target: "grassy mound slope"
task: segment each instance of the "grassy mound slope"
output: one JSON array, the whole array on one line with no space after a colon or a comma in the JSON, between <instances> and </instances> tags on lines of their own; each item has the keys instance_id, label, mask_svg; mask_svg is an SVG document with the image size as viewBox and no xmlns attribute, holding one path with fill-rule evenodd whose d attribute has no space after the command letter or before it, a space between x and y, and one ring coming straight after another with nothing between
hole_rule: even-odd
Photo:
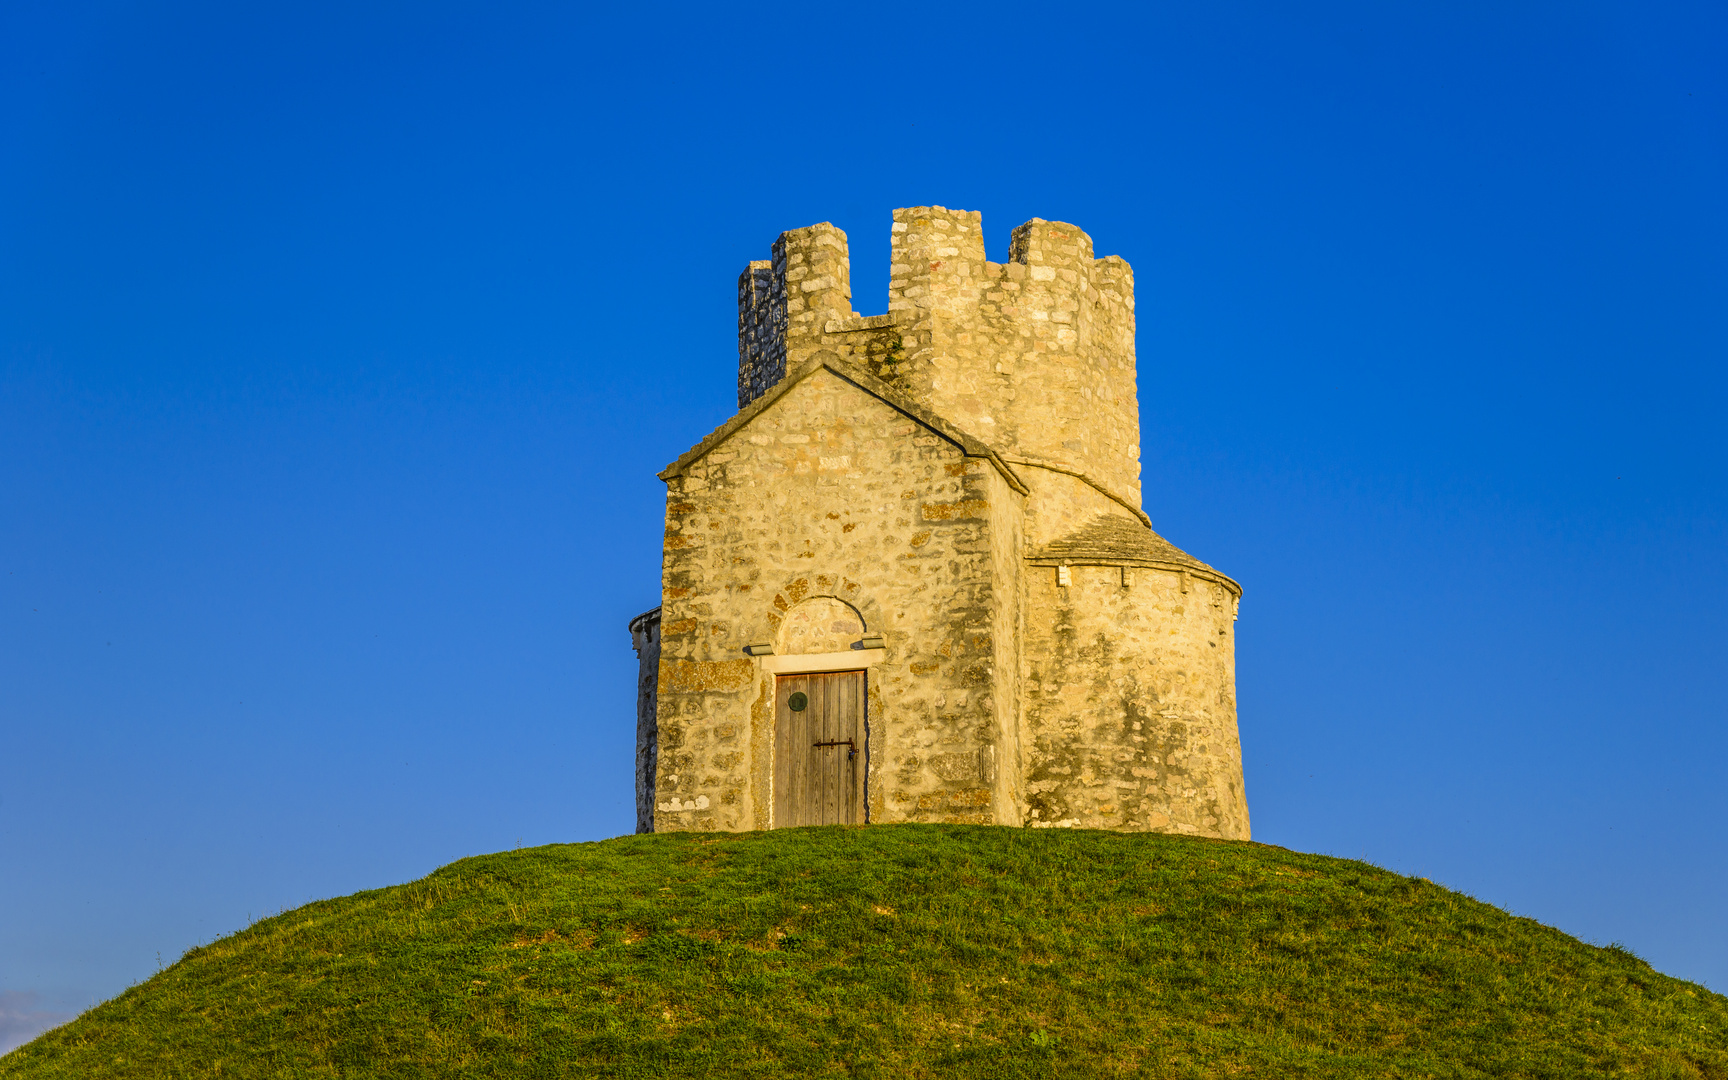
<instances>
[{"instance_id":1,"label":"grassy mound slope","mask_svg":"<svg viewBox=\"0 0 1728 1080\"><path fill-rule=\"evenodd\" d=\"M192 952L161 974L0 1060L0 1077L561 1077L566 1076L1149 1077L1728 1077L1728 999L1658 973L1624 950L1596 948L1443 888L1357 863L1255 845L1166 836L948 826L900 826L727 835L670 833L464 859L411 884L306 905Z\"/></svg>"}]
</instances>

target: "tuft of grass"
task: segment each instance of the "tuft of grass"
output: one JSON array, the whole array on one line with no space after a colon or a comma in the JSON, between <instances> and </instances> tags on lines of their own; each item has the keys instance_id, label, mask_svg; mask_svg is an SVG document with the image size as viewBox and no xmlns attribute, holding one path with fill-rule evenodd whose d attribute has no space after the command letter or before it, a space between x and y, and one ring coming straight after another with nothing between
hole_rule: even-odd
<instances>
[{"instance_id":1,"label":"tuft of grass","mask_svg":"<svg viewBox=\"0 0 1728 1080\"><path fill-rule=\"evenodd\" d=\"M305 905L191 952L156 976L0 1060L0 1077L786 1077L1629 1077L1728 1080L1728 999L1658 973L1623 947L1598 948L1430 883L1357 863L1258 845L1158 835L913 825L802 829L750 834L665 834L529 849L459 861L415 882Z\"/></svg>"}]
</instances>

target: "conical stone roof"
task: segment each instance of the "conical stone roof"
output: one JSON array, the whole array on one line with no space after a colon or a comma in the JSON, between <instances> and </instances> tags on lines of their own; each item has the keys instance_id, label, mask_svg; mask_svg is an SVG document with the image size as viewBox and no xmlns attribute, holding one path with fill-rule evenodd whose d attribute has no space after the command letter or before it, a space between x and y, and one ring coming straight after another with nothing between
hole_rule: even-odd
<instances>
[{"instance_id":1,"label":"conical stone roof","mask_svg":"<svg viewBox=\"0 0 1728 1080\"><path fill-rule=\"evenodd\" d=\"M1080 529L1033 550L1027 560L1037 565L1125 565L1181 571L1216 581L1238 595L1242 592L1240 585L1232 579L1176 547L1150 528L1130 518L1117 514L1105 514L1094 519Z\"/></svg>"}]
</instances>

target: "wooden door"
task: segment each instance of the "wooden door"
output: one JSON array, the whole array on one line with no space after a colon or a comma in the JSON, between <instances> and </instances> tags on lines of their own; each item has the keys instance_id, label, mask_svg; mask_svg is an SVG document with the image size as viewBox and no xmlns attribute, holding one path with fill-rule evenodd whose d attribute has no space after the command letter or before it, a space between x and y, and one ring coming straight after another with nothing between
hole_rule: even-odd
<instances>
[{"instance_id":1,"label":"wooden door","mask_svg":"<svg viewBox=\"0 0 1728 1080\"><path fill-rule=\"evenodd\" d=\"M865 803L867 780L865 671L788 675L777 677L774 797L774 827L828 824L862 824L866 819Z\"/></svg>"}]
</instances>

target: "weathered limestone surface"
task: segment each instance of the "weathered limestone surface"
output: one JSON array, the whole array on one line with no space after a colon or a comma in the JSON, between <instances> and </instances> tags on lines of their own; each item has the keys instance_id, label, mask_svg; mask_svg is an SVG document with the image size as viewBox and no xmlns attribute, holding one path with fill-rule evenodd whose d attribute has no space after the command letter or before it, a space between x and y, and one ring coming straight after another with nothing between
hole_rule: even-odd
<instances>
[{"instance_id":1,"label":"weathered limestone surface","mask_svg":"<svg viewBox=\"0 0 1728 1080\"><path fill-rule=\"evenodd\" d=\"M1021 498L995 465L827 367L818 365L789 376L787 387L713 449L669 477L658 688L659 770L655 828L747 829L769 827L773 677L742 651L751 644L774 643L776 656L849 650L866 632L883 636L889 659L869 669L868 804L871 821L922 820L995 821L994 777L987 768L1007 730L997 703L1012 699L1015 665L998 660L996 624L1017 607L1016 580L992 573L994 533L1017 537Z\"/></svg>"},{"instance_id":2,"label":"weathered limestone surface","mask_svg":"<svg viewBox=\"0 0 1728 1080\"><path fill-rule=\"evenodd\" d=\"M852 311L846 234L826 223L787 232L739 277L739 415L669 466L660 636L651 649L638 642L644 675L638 773L641 829L771 828L774 674L805 658L854 653L868 673L867 806L871 822L922 820L1173 831L1246 839L1249 830L1235 712L1233 628L1240 586L1157 536L1141 507L1132 270L1118 257L1095 258L1091 238L1075 226L1036 219L1014 230L1007 264L986 261L979 214L928 206L894 211L888 313L863 317Z\"/></svg>"},{"instance_id":3,"label":"weathered limestone surface","mask_svg":"<svg viewBox=\"0 0 1728 1080\"><path fill-rule=\"evenodd\" d=\"M1129 568L1128 586L1121 565L1078 565L1069 567L1070 585L1058 587L1056 567L1042 567L1026 576L1028 608L1044 615L1028 621L1026 642L1025 735L1028 819L1032 825L1177 831L1212 836L1247 837L1248 823L1236 726L1232 637L1235 597L1220 583L1165 569Z\"/></svg>"}]
</instances>

